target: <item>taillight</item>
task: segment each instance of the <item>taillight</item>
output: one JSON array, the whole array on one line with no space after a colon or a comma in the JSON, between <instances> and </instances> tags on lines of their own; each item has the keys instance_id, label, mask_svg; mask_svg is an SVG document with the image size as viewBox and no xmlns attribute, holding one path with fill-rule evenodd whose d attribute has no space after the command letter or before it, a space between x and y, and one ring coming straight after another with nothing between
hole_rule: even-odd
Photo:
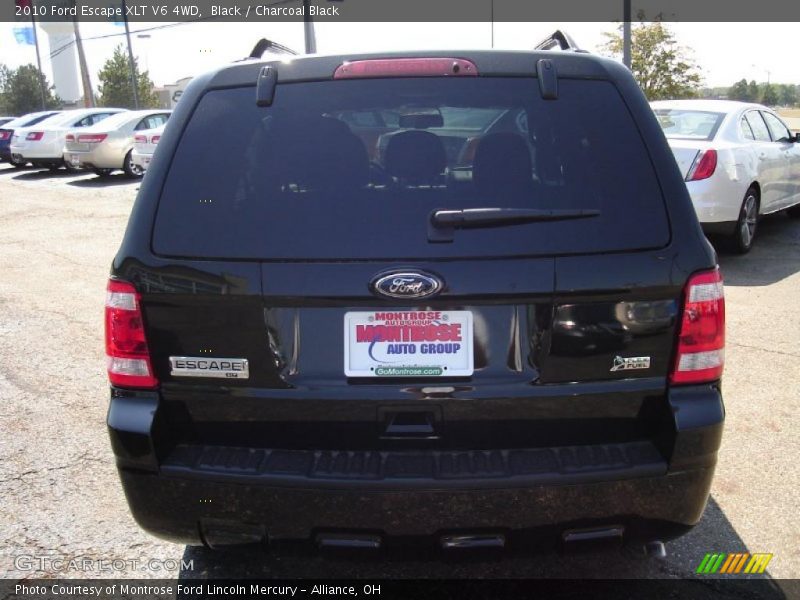
<instances>
[{"instance_id":1,"label":"taillight","mask_svg":"<svg viewBox=\"0 0 800 600\"><path fill-rule=\"evenodd\" d=\"M10 139L11 135L11 132L9 131L0 131L0 140L5 140Z\"/></svg>"},{"instance_id":2,"label":"taillight","mask_svg":"<svg viewBox=\"0 0 800 600\"><path fill-rule=\"evenodd\" d=\"M44 132L40 131L38 132L29 132L26 137L27 142L28 141L40 141L44 134Z\"/></svg>"},{"instance_id":3,"label":"taillight","mask_svg":"<svg viewBox=\"0 0 800 600\"><path fill-rule=\"evenodd\" d=\"M705 179L711 177L715 171L717 164L717 151L713 149L701 150L696 157L686 177L686 181L695 181Z\"/></svg>"},{"instance_id":4,"label":"taillight","mask_svg":"<svg viewBox=\"0 0 800 600\"><path fill-rule=\"evenodd\" d=\"M718 267L712 271L701 272L691 276L684 290L684 303L681 318L676 359L670 377L672 384L694 384L715 381L721 377L724 365L725 317L725 308L723 282Z\"/></svg>"},{"instance_id":5,"label":"taillight","mask_svg":"<svg viewBox=\"0 0 800 600\"><path fill-rule=\"evenodd\" d=\"M334 74L334 79L364 78L375 77L409 77L432 76L478 76L477 66L469 60L454 58L394 58L392 59L371 59L346 62L337 67Z\"/></svg>"},{"instance_id":6,"label":"taillight","mask_svg":"<svg viewBox=\"0 0 800 600\"><path fill-rule=\"evenodd\" d=\"M75 140L75 136L72 134L67 134L65 139L67 143L68 142L74 142Z\"/></svg>"},{"instance_id":7,"label":"taillight","mask_svg":"<svg viewBox=\"0 0 800 600\"><path fill-rule=\"evenodd\" d=\"M99 143L103 141L107 138L107 134L80 134L78 137L78 142L85 143Z\"/></svg>"},{"instance_id":8,"label":"taillight","mask_svg":"<svg viewBox=\"0 0 800 600\"><path fill-rule=\"evenodd\" d=\"M139 295L132 284L112 279L108 282L105 307L105 337L108 375L111 383L119 386L151 389L157 387L158 381L153 373L149 352L146 339Z\"/></svg>"},{"instance_id":9,"label":"taillight","mask_svg":"<svg viewBox=\"0 0 800 600\"><path fill-rule=\"evenodd\" d=\"M154 145L158 144L159 141L161 136L159 135L155 135L151 137L151 144L155 144Z\"/></svg>"},{"instance_id":10,"label":"taillight","mask_svg":"<svg viewBox=\"0 0 800 600\"><path fill-rule=\"evenodd\" d=\"M134 142L138 144L146 144L147 142L147 137L144 135L135 135L134 138Z\"/></svg>"}]
</instances>

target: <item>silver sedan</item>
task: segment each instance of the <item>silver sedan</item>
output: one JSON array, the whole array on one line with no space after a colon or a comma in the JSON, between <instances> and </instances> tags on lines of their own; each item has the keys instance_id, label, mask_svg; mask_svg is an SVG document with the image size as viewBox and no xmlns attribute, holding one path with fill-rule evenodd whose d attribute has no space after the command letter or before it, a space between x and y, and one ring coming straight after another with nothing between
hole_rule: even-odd
<instances>
[{"instance_id":1,"label":"silver sedan","mask_svg":"<svg viewBox=\"0 0 800 600\"><path fill-rule=\"evenodd\" d=\"M170 114L169 110L162 109L152 110L129 111L112 116L94 126L72 131L67 134L63 157L66 164L76 168L90 169L100 176L108 176L115 170L123 170L128 177L142 177L143 169L132 161L132 154L135 132L155 128L165 124Z\"/></svg>"}]
</instances>

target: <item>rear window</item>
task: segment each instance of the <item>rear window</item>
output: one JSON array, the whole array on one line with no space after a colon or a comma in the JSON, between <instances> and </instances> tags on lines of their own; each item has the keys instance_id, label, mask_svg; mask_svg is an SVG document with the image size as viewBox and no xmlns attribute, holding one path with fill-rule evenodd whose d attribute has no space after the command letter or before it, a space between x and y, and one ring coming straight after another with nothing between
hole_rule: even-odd
<instances>
[{"instance_id":1,"label":"rear window","mask_svg":"<svg viewBox=\"0 0 800 600\"><path fill-rule=\"evenodd\" d=\"M710 140L714 138L726 113L693 110L657 108L654 111L665 135L668 138L703 140Z\"/></svg>"},{"instance_id":2,"label":"rear window","mask_svg":"<svg viewBox=\"0 0 800 600\"><path fill-rule=\"evenodd\" d=\"M561 80L558 100L543 101L535 78L400 78L279 84L272 107L256 107L254 87L207 91L201 99L180 140L163 188L153 234L153 249L158 254L181 257L286 260L410 259L586 253L660 247L669 242L669 228L663 199L647 150L616 88L610 82ZM432 210L486 208L594 209L600 216L578 220L531 223L455 231L452 243L429 242L428 225Z\"/></svg>"}]
</instances>

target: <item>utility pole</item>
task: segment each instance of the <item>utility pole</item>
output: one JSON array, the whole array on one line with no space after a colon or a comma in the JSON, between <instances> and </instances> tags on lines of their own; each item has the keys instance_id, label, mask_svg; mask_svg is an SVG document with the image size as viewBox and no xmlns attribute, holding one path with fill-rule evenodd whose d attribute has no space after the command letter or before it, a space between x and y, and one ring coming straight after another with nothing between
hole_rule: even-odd
<instances>
[{"instance_id":1,"label":"utility pole","mask_svg":"<svg viewBox=\"0 0 800 600\"><path fill-rule=\"evenodd\" d=\"M121 0L124 24L128 50L130 71L130 75L133 97L134 109L139 110L139 103L135 70L135 66L127 14L126 0Z\"/></svg>"},{"instance_id":2,"label":"utility pole","mask_svg":"<svg viewBox=\"0 0 800 600\"><path fill-rule=\"evenodd\" d=\"M304 37L305 43L305 54L312 54L316 53L316 43L314 26L313 21L310 15L310 0L303 0Z\"/></svg>"},{"instance_id":3,"label":"utility pole","mask_svg":"<svg viewBox=\"0 0 800 600\"><path fill-rule=\"evenodd\" d=\"M40 91L41 99L41 107L42 111L46 110L46 93L44 79L44 74L42 69L36 24L35 19L35 0L31 0L31 20L33 32L39 76Z\"/></svg>"},{"instance_id":4,"label":"utility pole","mask_svg":"<svg viewBox=\"0 0 800 600\"><path fill-rule=\"evenodd\" d=\"M623 64L629 69L631 69L631 0L623 0L624 4L623 13Z\"/></svg>"},{"instance_id":5,"label":"utility pole","mask_svg":"<svg viewBox=\"0 0 800 600\"><path fill-rule=\"evenodd\" d=\"M81 79L83 90L85 108L92 108L95 106L94 97L89 73L79 28L77 16L73 21L76 47L79 61L79 66L81 74Z\"/></svg>"}]
</instances>

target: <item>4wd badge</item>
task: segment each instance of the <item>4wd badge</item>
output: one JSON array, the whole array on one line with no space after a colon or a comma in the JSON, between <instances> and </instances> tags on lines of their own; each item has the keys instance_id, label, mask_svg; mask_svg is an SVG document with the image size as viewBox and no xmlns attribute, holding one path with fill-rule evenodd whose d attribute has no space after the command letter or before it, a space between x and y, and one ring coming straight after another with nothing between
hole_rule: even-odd
<instances>
[{"instance_id":1,"label":"4wd badge","mask_svg":"<svg viewBox=\"0 0 800 600\"><path fill-rule=\"evenodd\" d=\"M635 357L627 357L615 356L612 366L610 370L612 372L629 370L644 369L650 368L651 360L649 356Z\"/></svg>"}]
</instances>

